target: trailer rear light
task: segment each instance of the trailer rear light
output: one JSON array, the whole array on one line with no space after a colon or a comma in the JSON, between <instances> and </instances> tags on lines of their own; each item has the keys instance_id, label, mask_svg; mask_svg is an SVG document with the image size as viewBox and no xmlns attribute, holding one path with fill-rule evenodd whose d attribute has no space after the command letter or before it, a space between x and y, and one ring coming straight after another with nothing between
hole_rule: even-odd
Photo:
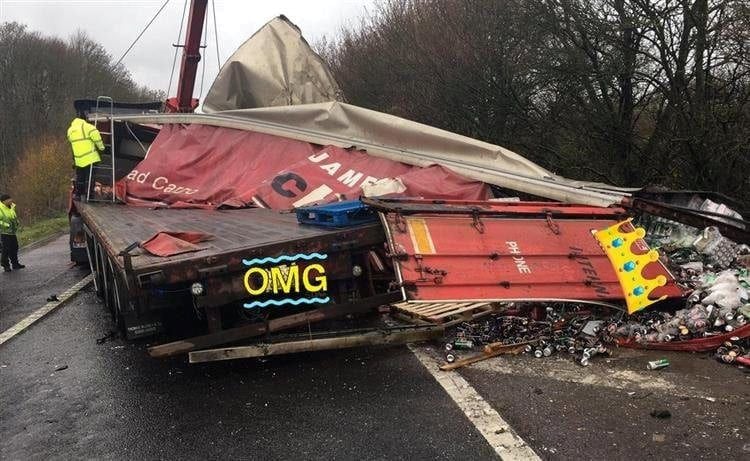
<instances>
[{"instance_id":1,"label":"trailer rear light","mask_svg":"<svg viewBox=\"0 0 750 461\"><path fill-rule=\"evenodd\" d=\"M199 282L196 282L191 285L191 291L192 295L197 296L202 296L205 292L204 286Z\"/></svg>"},{"instance_id":2,"label":"trailer rear light","mask_svg":"<svg viewBox=\"0 0 750 461\"><path fill-rule=\"evenodd\" d=\"M363 271L362 267L358 265L354 265L352 268L352 273L354 277L358 277L362 275Z\"/></svg>"}]
</instances>

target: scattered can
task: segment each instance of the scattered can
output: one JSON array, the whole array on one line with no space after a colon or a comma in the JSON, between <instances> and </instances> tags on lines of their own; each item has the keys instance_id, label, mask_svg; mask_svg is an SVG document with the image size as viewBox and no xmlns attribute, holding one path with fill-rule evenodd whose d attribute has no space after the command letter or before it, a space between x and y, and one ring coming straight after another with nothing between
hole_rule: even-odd
<instances>
[{"instance_id":1,"label":"scattered can","mask_svg":"<svg viewBox=\"0 0 750 461\"><path fill-rule=\"evenodd\" d=\"M464 339L456 339L453 343L453 347L456 349L472 349L474 345L473 341Z\"/></svg>"},{"instance_id":2,"label":"scattered can","mask_svg":"<svg viewBox=\"0 0 750 461\"><path fill-rule=\"evenodd\" d=\"M664 368L670 365L669 361L666 359L661 359L659 360L653 361L649 361L647 365L647 369L650 370L654 370Z\"/></svg>"}]
</instances>

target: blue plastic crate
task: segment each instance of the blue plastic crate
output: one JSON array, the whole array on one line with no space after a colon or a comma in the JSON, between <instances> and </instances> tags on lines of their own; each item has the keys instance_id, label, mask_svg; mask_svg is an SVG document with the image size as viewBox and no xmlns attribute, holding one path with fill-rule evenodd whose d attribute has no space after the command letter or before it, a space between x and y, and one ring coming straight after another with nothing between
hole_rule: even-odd
<instances>
[{"instance_id":1,"label":"blue plastic crate","mask_svg":"<svg viewBox=\"0 0 750 461\"><path fill-rule=\"evenodd\" d=\"M376 221L378 218L376 213L370 208L358 200L351 200L316 206L312 206L295 209L298 223L328 227L348 227Z\"/></svg>"}]
</instances>

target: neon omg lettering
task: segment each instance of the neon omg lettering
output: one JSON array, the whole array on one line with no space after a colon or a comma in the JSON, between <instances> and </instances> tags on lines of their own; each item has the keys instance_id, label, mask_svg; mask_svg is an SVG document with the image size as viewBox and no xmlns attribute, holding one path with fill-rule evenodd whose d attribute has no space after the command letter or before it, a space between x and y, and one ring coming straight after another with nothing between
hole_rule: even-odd
<instances>
[{"instance_id":1,"label":"neon omg lettering","mask_svg":"<svg viewBox=\"0 0 750 461\"><path fill-rule=\"evenodd\" d=\"M299 293L301 284L307 292L314 293L327 290L327 280L324 267L319 264L310 264L300 272L300 267L294 264L286 267L278 266L269 268L252 267L245 272L244 279L244 286L250 295L257 296L271 291L275 294L282 293L286 294ZM261 282L256 284L251 283L251 278Z\"/></svg>"},{"instance_id":2,"label":"neon omg lettering","mask_svg":"<svg viewBox=\"0 0 750 461\"><path fill-rule=\"evenodd\" d=\"M327 255L318 253L290 255L247 260L243 260L243 264L250 267L245 273L243 279L244 287L251 296L272 295L283 294L293 296L297 294L298 298L270 299L262 301L255 301L243 304L245 308L264 307L271 305L278 306L288 304L294 305L307 304L322 304L330 302L330 297L307 297L299 296L304 292L312 294L327 291L327 279L324 266L318 263L311 263L302 268L295 262L300 260L309 261L327 259ZM282 264L269 267L261 267L270 263L276 264L289 261L291 265Z\"/></svg>"}]
</instances>

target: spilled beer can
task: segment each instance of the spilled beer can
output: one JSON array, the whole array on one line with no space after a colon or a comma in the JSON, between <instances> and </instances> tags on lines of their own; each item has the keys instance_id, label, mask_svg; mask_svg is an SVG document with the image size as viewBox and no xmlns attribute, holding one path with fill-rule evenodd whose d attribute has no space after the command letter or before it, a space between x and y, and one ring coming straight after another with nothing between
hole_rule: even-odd
<instances>
[{"instance_id":1,"label":"spilled beer can","mask_svg":"<svg viewBox=\"0 0 750 461\"><path fill-rule=\"evenodd\" d=\"M669 361L666 359L662 359L654 361L649 361L647 365L647 369L650 370L654 370L662 368L664 368L670 365Z\"/></svg>"}]
</instances>

